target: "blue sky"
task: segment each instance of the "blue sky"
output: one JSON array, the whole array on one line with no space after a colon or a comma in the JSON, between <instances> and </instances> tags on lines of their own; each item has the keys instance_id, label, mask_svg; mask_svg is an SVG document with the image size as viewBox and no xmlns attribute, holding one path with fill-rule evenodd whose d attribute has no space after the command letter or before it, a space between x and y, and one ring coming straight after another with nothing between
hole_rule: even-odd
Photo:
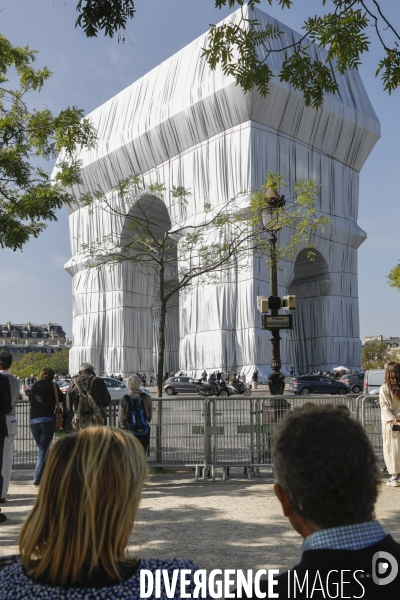
<instances>
[{"instance_id":1,"label":"blue sky","mask_svg":"<svg viewBox=\"0 0 400 600\"><path fill-rule=\"evenodd\" d=\"M3 0L0 16L1 31L14 45L27 45L39 51L37 66L49 66L54 75L35 102L37 109L47 105L54 113L69 105L76 105L88 113L207 30L210 24L220 21L229 11L215 11L214 0L136 0L137 17L129 24L125 44L102 37L88 40L80 29L74 29L76 0ZM388 286L386 276L400 258L400 194L399 190L400 90L389 96L383 91L380 80L374 77L379 54L377 47L370 51L360 71L365 86L381 123L381 138L361 171L359 224L369 235L359 250L359 287L361 336L378 334L400 336L400 319L396 315L400 305L400 293ZM1 249L0 289L7 292L1 294L1 321L24 322L59 322L71 335L72 311L71 278L62 268L70 257L67 213L62 209L57 223L52 223L41 237L28 243L22 253ZM259 7L299 31L306 16L317 14L321 9L321 0L294 0L294 8L283 11L264 0ZM400 3L384 0L380 3L387 9L393 23L400 29Z\"/></svg>"}]
</instances>

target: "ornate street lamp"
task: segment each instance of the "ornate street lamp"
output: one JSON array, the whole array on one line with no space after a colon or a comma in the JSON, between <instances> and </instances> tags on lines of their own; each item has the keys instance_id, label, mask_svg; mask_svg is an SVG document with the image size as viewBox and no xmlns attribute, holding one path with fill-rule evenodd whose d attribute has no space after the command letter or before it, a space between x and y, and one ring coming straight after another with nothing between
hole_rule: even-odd
<instances>
[{"instance_id":1,"label":"ornate street lamp","mask_svg":"<svg viewBox=\"0 0 400 600\"><path fill-rule=\"evenodd\" d=\"M285 203L284 195L279 195L276 190L268 189L266 195L267 201L266 205L261 211L261 217L263 225L263 230L267 231L269 235L268 237L270 258L270 296L268 299L268 305L272 316L277 316L282 305L281 299L278 295L277 268L277 238L276 233L280 229L279 218L279 210L284 207ZM272 371L268 378L268 383L271 395L284 395L285 380L284 376L281 372L280 339L281 339L279 329L274 328L270 330L271 332L271 367Z\"/></svg>"}]
</instances>

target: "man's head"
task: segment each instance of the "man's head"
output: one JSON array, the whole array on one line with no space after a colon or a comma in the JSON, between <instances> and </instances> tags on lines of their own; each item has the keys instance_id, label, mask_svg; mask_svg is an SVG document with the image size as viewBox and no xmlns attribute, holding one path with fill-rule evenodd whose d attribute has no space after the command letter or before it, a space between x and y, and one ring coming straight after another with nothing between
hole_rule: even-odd
<instances>
[{"instance_id":1,"label":"man's head","mask_svg":"<svg viewBox=\"0 0 400 600\"><path fill-rule=\"evenodd\" d=\"M321 406L308 404L303 407L290 411L277 427L274 446L274 469L277 483L274 490L282 504L284 513L298 532L307 535L314 529L326 528L368 521L374 517L374 508L381 479L374 451L361 424L352 418L347 407L327 405Z\"/></svg>"},{"instance_id":2,"label":"man's head","mask_svg":"<svg viewBox=\"0 0 400 600\"><path fill-rule=\"evenodd\" d=\"M94 366L89 363L82 363L79 368L79 373L94 373Z\"/></svg>"},{"instance_id":3,"label":"man's head","mask_svg":"<svg viewBox=\"0 0 400 600\"><path fill-rule=\"evenodd\" d=\"M7 370L9 369L11 365L13 360L12 355L10 352L6 351L1 351L0 354L0 370Z\"/></svg>"}]
</instances>

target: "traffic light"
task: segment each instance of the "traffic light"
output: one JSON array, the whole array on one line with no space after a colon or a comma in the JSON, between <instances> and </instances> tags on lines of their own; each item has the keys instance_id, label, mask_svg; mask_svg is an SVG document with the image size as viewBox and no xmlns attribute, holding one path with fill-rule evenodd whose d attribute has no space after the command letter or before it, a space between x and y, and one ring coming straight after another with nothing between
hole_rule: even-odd
<instances>
[{"instance_id":1,"label":"traffic light","mask_svg":"<svg viewBox=\"0 0 400 600\"><path fill-rule=\"evenodd\" d=\"M296 299L295 295L288 295L283 297L282 302L282 308L286 309L287 310L292 310L296 308Z\"/></svg>"},{"instance_id":2,"label":"traffic light","mask_svg":"<svg viewBox=\"0 0 400 600\"><path fill-rule=\"evenodd\" d=\"M261 296L257 296L257 309L262 313L267 313L269 309L268 302L268 298Z\"/></svg>"}]
</instances>

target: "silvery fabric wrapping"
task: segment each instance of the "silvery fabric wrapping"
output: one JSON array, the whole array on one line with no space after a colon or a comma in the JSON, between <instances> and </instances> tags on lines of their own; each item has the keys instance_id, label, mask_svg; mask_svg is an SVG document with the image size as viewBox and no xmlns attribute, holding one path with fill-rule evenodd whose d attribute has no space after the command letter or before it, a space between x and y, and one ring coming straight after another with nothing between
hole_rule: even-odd
<instances>
[{"instance_id":1,"label":"silvery fabric wrapping","mask_svg":"<svg viewBox=\"0 0 400 600\"><path fill-rule=\"evenodd\" d=\"M231 77L224 76L220 70L211 71L200 54L208 41L206 33L88 115L98 130L99 142L96 150L82 151L83 185L75 189L77 196L85 189L107 189L110 202L114 202L112 188L122 179L141 172L147 185L158 180L166 185L165 201L168 208L171 186L181 185L191 190L186 217L196 219L206 201L216 207L241 191L259 190L267 171L283 172L289 185L284 194L293 196L294 181L311 177L323 186L318 209L331 217L332 226L314 238L318 252L311 263L300 247L298 257L281 263L279 273L279 294L294 293L298 299L293 332L281 332L282 370L330 369L339 364L354 368L360 366L360 351L357 276L357 249L367 235L357 224L359 172L380 135L380 125L357 72L334 73L340 87L338 95L325 97L322 109L307 108L300 94L275 78L265 99L255 91L244 94ZM80 362L91 361L99 372L150 372L154 369L153 353L157 348L157 281L130 263L88 272L82 257L82 244L122 230L123 221L97 209L92 213L77 204L69 208L72 257L65 267L73 278L73 347L70 353L70 372L75 373ZM264 377L270 372L270 333L261 330L261 317L256 308L256 295L269 296L269 274L263 259L248 258L248 271L232 270L217 284L199 285L172 300L167 315L167 343L165 371L182 369L193 375L209 370L239 368L249 376L256 366ZM301 36L257 9L254 14L262 23L277 22L285 34L271 45L286 45ZM267 61L276 72L280 66L283 55L275 53ZM171 223L179 223L183 216L170 210ZM281 232L278 243L285 243L291 231ZM312 46L313 57L325 52ZM228 18L238 20L238 11Z\"/></svg>"}]
</instances>

